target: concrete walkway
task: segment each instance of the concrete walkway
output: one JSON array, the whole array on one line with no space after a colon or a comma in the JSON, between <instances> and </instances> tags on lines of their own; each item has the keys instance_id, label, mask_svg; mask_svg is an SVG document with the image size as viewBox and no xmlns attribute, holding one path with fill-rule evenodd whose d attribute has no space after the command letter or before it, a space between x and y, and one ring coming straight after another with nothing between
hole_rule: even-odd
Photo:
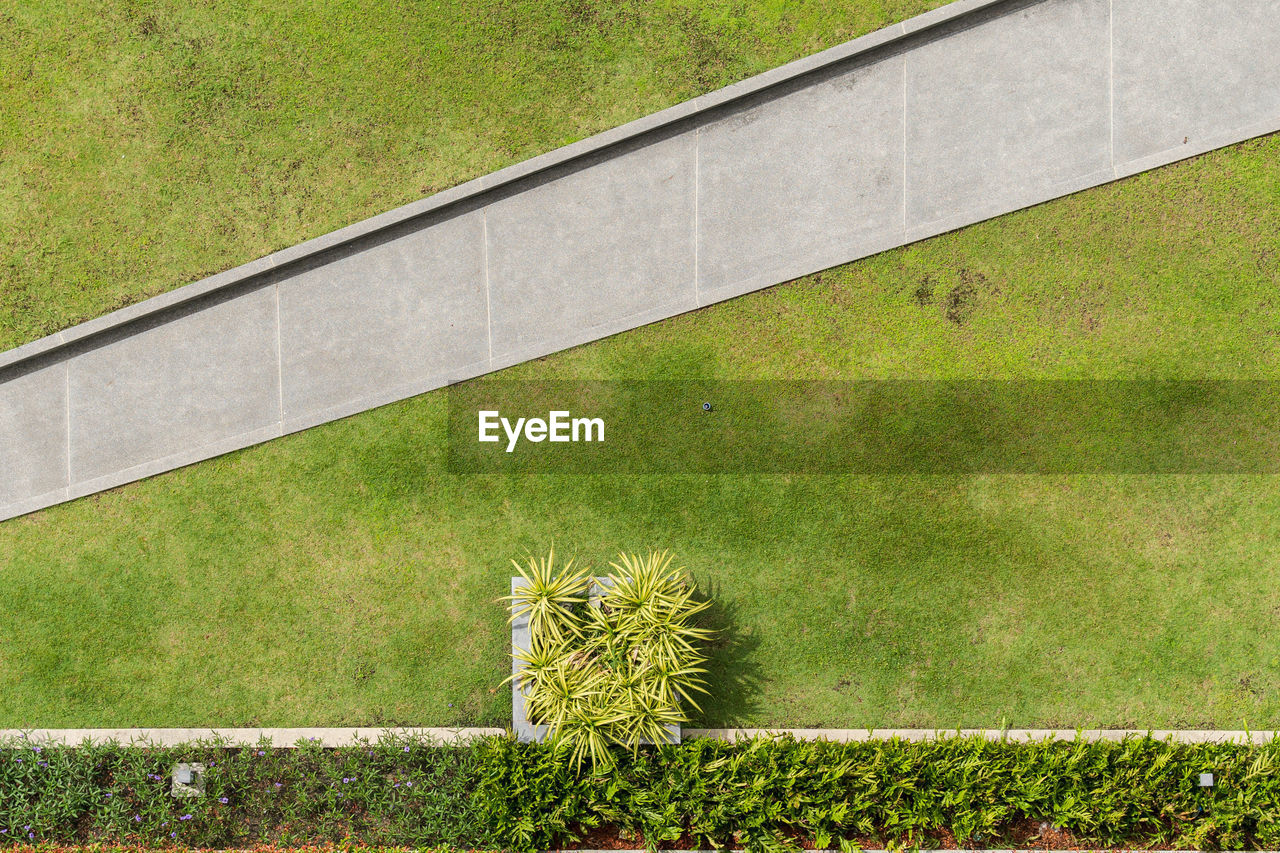
<instances>
[{"instance_id":1,"label":"concrete walkway","mask_svg":"<svg viewBox=\"0 0 1280 853\"><path fill-rule=\"evenodd\" d=\"M1251 137L1280 129L1280 0L963 0L940 9L516 166L0 355L0 519L9 518L377 406Z\"/></svg>"}]
</instances>

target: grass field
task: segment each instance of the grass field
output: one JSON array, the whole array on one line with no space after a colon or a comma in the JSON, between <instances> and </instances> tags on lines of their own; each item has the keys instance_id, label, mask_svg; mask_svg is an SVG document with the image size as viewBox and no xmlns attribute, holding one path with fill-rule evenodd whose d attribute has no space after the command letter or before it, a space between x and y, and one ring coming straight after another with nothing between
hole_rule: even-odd
<instances>
[{"instance_id":1,"label":"grass field","mask_svg":"<svg viewBox=\"0 0 1280 853\"><path fill-rule=\"evenodd\" d=\"M501 724L509 719L501 596L514 558L549 546L600 566L619 548L669 547L716 595L728 633L714 667L722 692L705 707L707 724L1280 727L1280 476L1248 476L455 476L444 468L445 397L434 393L0 525L1 726ZM213 30L220 8L125 7L94 17L7 7L0 32L25 31L69 54L70 65L7 64L31 48L7 36L3 88L3 315L5 346L221 268L935 4L877 4L837 15L837 4L707 4L490 4L446 11L399 5L403 24L329 7ZM1280 204L1280 137L1268 137L505 371L502 378L1280 378ZM493 32L505 33L470 81L457 69ZM397 46L414 31L440 48L408 61ZM281 57L312 76L255 71L259 57ZM363 92L381 100L385 123L353 114ZM130 137L126 106L136 88L142 122ZM191 62L181 86L154 70ZM200 114L224 92L236 108Z\"/></svg>"}]
</instances>

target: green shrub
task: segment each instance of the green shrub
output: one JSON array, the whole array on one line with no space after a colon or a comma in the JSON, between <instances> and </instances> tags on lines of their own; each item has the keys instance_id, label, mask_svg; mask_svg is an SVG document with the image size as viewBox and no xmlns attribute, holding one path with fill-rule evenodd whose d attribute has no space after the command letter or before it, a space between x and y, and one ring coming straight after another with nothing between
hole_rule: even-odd
<instances>
[{"instance_id":1,"label":"green shrub","mask_svg":"<svg viewBox=\"0 0 1280 853\"><path fill-rule=\"evenodd\" d=\"M392 738L356 747L326 750L311 742L294 749L226 748L213 741L172 748L98 747L45 747L12 744L0 749L0 837L18 842L174 844L204 847L231 847L262 843L297 844L337 843L349 840L376 845L495 847L476 814L477 803L470 794L477 776L478 753L470 747L438 747L419 740ZM205 796L191 798L172 798L170 775L177 762L201 762L207 766Z\"/></svg>"},{"instance_id":2,"label":"green shrub","mask_svg":"<svg viewBox=\"0 0 1280 853\"><path fill-rule=\"evenodd\" d=\"M601 581L598 604L586 604L592 580L586 570L574 570L571 562L557 572L553 552L544 560L530 559L527 567L515 564L525 581L522 589L503 600L510 601L511 619L527 618L530 626L530 644L513 656L524 665L518 677L530 722L548 725L552 739L569 747L569 758L577 767L588 757L594 765L607 766L613 762L612 746L624 746L634 751L640 744L665 741L668 727L688 721L684 706L698 707L692 694L705 691L700 646L712 633L694 625L693 619L710 605L694 599L694 591L667 553L652 553L643 558L622 554L612 573Z\"/></svg>"},{"instance_id":3,"label":"green shrub","mask_svg":"<svg viewBox=\"0 0 1280 853\"><path fill-rule=\"evenodd\" d=\"M241 749L207 743L164 749L111 746L76 748L0 747L0 837L12 845L93 843L214 848L310 844L432 846L533 851L559 847L603 826L654 846L680 839L700 848L743 847L751 851L794 850L802 839L826 847L938 847L944 843L999 848L1026 841L1027 828L1046 822L1064 828L1083 846L1197 849L1280 849L1280 746L1182 745L1135 736L1119 742L1051 742L1020 744L961 737L918 743L897 740L846 744L761 738L736 744L704 739L617 752L613 766L574 765L568 743L520 744L509 736L483 739L467 747L437 747L418 740L391 739L351 748ZM179 760L208 765L206 796L190 800L170 797L169 773ZM1214 787L1199 787L1200 773L1214 773Z\"/></svg>"},{"instance_id":4,"label":"green shrub","mask_svg":"<svg viewBox=\"0 0 1280 853\"><path fill-rule=\"evenodd\" d=\"M1280 843L1280 777L1275 770L1280 744L1255 747L1228 745L1184 745L1133 737L1120 742L1050 742L1019 744L960 737L917 743L894 740L847 744L763 738L735 745L704 739L621 754L609 773L570 773L556 745L490 744L481 763L481 809L502 844L526 852L577 839L588 829L607 823L654 846L687 836L697 848L743 847L754 852L796 848L797 837L816 841L819 846L939 846L950 837L964 846L1004 847L1014 843L1017 829L1046 822L1067 830L1081 843L1100 846L1165 846L1201 849L1275 849ZM1201 772L1215 773L1214 788L1198 787Z\"/></svg>"}]
</instances>

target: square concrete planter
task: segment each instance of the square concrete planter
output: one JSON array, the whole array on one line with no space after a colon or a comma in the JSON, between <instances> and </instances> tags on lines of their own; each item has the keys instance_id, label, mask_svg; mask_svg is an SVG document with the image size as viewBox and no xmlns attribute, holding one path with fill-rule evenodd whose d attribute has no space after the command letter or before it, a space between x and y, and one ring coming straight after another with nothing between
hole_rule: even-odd
<instances>
[{"instance_id":1,"label":"square concrete planter","mask_svg":"<svg viewBox=\"0 0 1280 853\"><path fill-rule=\"evenodd\" d=\"M524 664L513 656L518 652L528 648L531 634L527 616L522 616L513 622L511 631L512 673L516 678L512 683L513 731L520 742L543 742L549 734L549 726L533 723L528 719L525 708L525 695L518 677ZM608 578L592 578L589 599L592 606L599 606L600 591L608 582ZM682 730L679 725L667 726L669 734L668 743L681 743ZM517 594L524 586L525 580L520 577L511 577L511 594Z\"/></svg>"}]
</instances>

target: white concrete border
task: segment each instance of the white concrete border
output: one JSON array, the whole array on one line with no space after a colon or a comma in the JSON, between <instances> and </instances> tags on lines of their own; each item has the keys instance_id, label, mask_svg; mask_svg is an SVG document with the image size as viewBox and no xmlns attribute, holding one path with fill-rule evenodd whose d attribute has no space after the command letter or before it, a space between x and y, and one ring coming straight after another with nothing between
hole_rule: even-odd
<instances>
[{"instance_id":1,"label":"white concrete border","mask_svg":"<svg viewBox=\"0 0 1280 853\"><path fill-rule=\"evenodd\" d=\"M265 743L274 748L294 748L304 742L315 742L324 747L344 747L376 742L385 737L418 739L441 745L465 744L482 737L504 734L506 730L498 728L419 728L407 727L365 728L158 728L12 729L0 730L0 747L11 746L16 742L49 745L79 746L87 744L100 745L109 743L160 748L190 745L199 742L217 741L224 746L257 746Z\"/></svg>"},{"instance_id":2,"label":"white concrete border","mask_svg":"<svg viewBox=\"0 0 1280 853\"><path fill-rule=\"evenodd\" d=\"M362 727L354 728L94 728L72 729L0 729L0 747L22 741L38 744L74 745L116 743L142 746L169 747L216 740L227 746L256 746L265 741L274 748L291 748L312 740L325 747L340 747L375 742L385 737L419 739L443 745L464 744L480 738L508 734L509 728ZM1211 730L1021 729L809 729L725 728L717 729L683 729L683 739L707 738L733 742L759 736L792 736L801 740L824 740L837 743L869 742L896 739L914 742L960 737L980 737L994 742L1085 741L1120 741L1127 737L1145 737L1185 744L1208 744L1227 743L1261 745L1280 738L1280 731Z\"/></svg>"},{"instance_id":3,"label":"white concrete border","mask_svg":"<svg viewBox=\"0 0 1280 853\"><path fill-rule=\"evenodd\" d=\"M1035 729L786 729L741 728L737 729L685 729L685 739L706 738L730 741L745 740L757 736L792 736L801 740L823 740L842 743L880 741L894 739L916 742L957 737L978 737L993 741L1019 742L1060 741L1120 741L1127 737L1149 736L1155 739L1187 744L1216 743L1265 744L1280 737L1280 731L1203 730Z\"/></svg>"}]
</instances>

